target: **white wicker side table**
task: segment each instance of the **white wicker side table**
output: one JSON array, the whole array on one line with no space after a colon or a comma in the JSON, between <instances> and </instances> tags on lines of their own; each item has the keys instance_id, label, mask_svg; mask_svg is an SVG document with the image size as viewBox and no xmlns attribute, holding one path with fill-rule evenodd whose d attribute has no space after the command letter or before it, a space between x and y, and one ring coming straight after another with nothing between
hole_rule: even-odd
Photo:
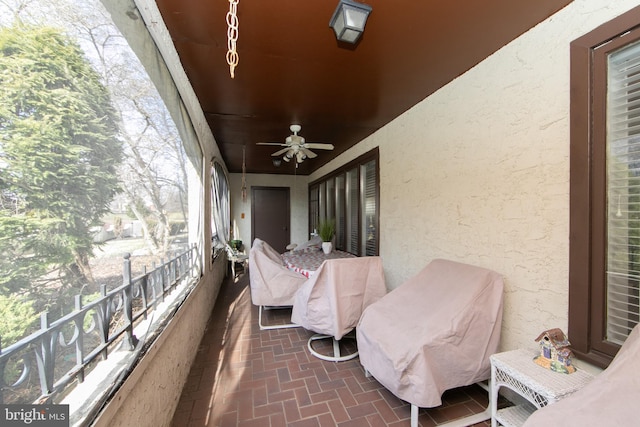
<instances>
[{"instance_id":1,"label":"white wicker side table","mask_svg":"<svg viewBox=\"0 0 640 427\"><path fill-rule=\"evenodd\" d=\"M532 412L547 405L556 402L581 388L593 379L593 375L581 369L571 374L558 373L537 365L532 359L539 353L529 350L520 349L496 354L490 356L491 366L491 405L492 427L503 426L512 427L521 426ZM497 400L500 387L507 387L530 402L497 410Z\"/></svg>"}]
</instances>

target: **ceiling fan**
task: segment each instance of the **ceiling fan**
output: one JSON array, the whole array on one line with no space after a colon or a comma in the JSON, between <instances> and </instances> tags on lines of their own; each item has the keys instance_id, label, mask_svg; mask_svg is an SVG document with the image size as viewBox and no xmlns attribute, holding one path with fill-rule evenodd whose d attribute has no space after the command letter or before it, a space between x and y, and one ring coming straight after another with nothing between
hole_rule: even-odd
<instances>
[{"instance_id":1,"label":"ceiling fan","mask_svg":"<svg viewBox=\"0 0 640 427\"><path fill-rule=\"evenodd\" d=\"M289 126L292 134L286 138L284 143L259 142L258 145L272 145L283 146L284 148L273 153L272 156L275 157L283 155L283 160L288 162L295 157L296 163L300 163L307 158L314 158L318 156L310 149L316 149L333 150L334 148L333 144L321 143L309 143L305 142L305 138L297 134L301 129L301 125L293 124Z\"/></svg>"}]
</instances>

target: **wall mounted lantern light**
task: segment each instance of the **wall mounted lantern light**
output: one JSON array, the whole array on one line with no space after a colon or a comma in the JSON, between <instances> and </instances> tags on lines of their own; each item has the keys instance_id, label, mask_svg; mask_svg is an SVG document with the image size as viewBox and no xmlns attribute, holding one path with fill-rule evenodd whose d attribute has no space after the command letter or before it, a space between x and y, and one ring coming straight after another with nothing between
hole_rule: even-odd
<instances>
[{"instance_id":1,"label":"wall mounted lantern light","mask_svg":"<svg viewBox=\"0 0 640 427\"><path fill-rule=\"evenodd\" d=\"M355 44L364 30L369 13L373 10L371 6L350 0L340 0L338 5L330 21L329 25L335 32L337 39L344 42Z\"/></svg>"}]
</instances>

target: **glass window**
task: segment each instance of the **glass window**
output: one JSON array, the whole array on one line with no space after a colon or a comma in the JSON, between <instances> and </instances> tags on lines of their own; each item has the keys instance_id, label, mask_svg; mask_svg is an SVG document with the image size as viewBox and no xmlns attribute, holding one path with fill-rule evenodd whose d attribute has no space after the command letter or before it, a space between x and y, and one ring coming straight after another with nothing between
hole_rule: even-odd
<instances>
[{"instance_id":1,"label":"glass window","mask_svg":"<svg viewBox=\"0 0 640 427\"><path fill-rule=\"evenodd\" d=\"M359 206L359 191L360 189L358 175L358 169L354 168L346 172L346 192L347 196L346 201L346 217L347 221L346 226L346 243L345 247L347 251L355 254L359 254Z\"/></svg>"},{"instance_id":2,"label":"glass window","mask_svg":"<svg viewBox=\"0 0 640 427\"><path fill-rule=\"evenodd\" d=\"M640 107L637 103L640 99L640 43L636 42L611 53L608 57L607 126L606 152L607 188L607 265L606 274L607 288L606 301L607 311L605 336L608 341L621 345L638 322L639 305L638 297L640 270Z\"/></svg>"},{"instance_id":3,"label":"glass window","mask_svg":"<svg viewBox=\"0 0 640 427\"><path fill-rule=\"evenodd\" d=\"M376 149L335 171L330 175L310 184L310 223L312 227L325 217L334 220L336 225L335 240L336 248L361 256L378 254L379 222L379 215L378 211L379 193L378 149Z\"/></svg>"},{"instance_id":4,"label":"glass window","mask_svg":"<svg viewBox=\"0 0 640 427\"><path fill-rule=\"evenodd\" d=\"M344 250L345 246L345 215L346 217L345 208L345 174L336 175L336 243L336 247L341 250Z\"/></svg>"},{"instance_id":5,"label":"glass window","mask_svg":"<svg viewBox=\"0 0 640 427\"><path fill-rule=\"evenodd\" d=\"M319 205L320 205L319 186L315 186L309 189L309 201L310 229L310 233L317 233L319 225L320 212Z\"/></svg>"},{"instance_id":6,"label":"glass window","mask_svg":"<svg viewBox=\"0 0 640 427\"><path fill-rule=\"evenodd\" d=\"M200 225L202 205L190 210L202 194L202 158L196 138L182 130L193 128L187 117L177 122L172 121L181 106L167 106L160 94L171 90L165 87L158 90L100 0L18 1L7 0L0 3L0 207L0 338L2 359L0 377L0 403L26 403L41 398L51 401L61 396L62 388L89 374L100 357L107 357L120 341L134 344L133 329L148 311L155 310L153 302L164 295L162 286L178 286L186 293L196 277L193 271L159 284L158 274L145 273L182 253L190 253L190 268L196 269L199 263L190 243L190 225ZM38 340L37 333L43 329L56 339L47 344ZM87 309L91 302L98 301L110 310ZM150 53L147 58L156 68L163 60ZM112 340L114 331L122 331L126 322L126 337ZM82 319L68 317L82 312ZM145 283L135 279L145 276Z\"/></svg>"},{"instance_id":7,"label":"glass window","mask_svg":"<svg viewBox=\"0 0 640 427\"><path fill-rule=\"evenodd\" d=\"M218 249L222 248L227 244L230 233L230 206L229 202L230 196L230 190L226 170L220 162L214 160L211 173L212 208L211 211L212 247L214 252Z\"/></svg>"},{"instance_id":8,"label":"glass window","mask_svg":"<svg viewBox=\"0 0 640 427\"><path fill-rule=\"evenodd\" d=\"M638 321L639 309L638 293L640 276L640 107L640 31L629 27L630 21L640 25L640 8L636 8L571 43L571 201L569 317L569 336L574 352L582 358L603 367L607 366Z\"/></svg>"},{"instance_id":9,"label":"glass window","mask_svg":"<svg viewBox=\"0 0 640 427\"><path fill-rule=\"evenodd\" d=\"M374 255L378 253L377 232L377 204L378 196L377 191L378 187L377 182L377 162L373 160L361 166L361 196L362 216L361 220L362 228L360 234L362 237L362 244L361 253L365 255Z\"/></svg>"}]
</instances>

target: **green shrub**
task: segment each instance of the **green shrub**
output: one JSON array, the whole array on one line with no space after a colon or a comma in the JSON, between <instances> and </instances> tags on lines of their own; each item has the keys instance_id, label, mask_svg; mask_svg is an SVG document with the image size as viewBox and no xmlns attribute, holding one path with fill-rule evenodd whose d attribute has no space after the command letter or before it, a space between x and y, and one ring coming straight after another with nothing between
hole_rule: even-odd
<instances>
[{"instance_id":1,"label":"green shrub","mask_svg":"<svg viewBox=\"0 0 640 427\"><path fill-rule=\"evenodd\" d=\"M0 294L0 336L2 339L2 347L4 348L18 341L26 336L27 332L37 318L37 316L30 301L25 301L15 295L5 296Z\"/></svg>"}]
</instances>

